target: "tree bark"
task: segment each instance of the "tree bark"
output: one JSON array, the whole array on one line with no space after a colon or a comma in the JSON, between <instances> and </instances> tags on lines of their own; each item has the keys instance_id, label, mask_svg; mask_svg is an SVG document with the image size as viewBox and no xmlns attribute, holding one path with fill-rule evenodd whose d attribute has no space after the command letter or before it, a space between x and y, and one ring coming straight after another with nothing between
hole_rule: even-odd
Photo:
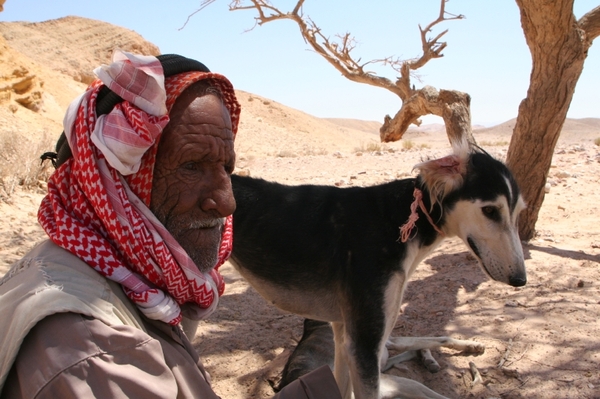
<instances>
[{"instance_id":1,"label":"tree bark","mask_svg":"<svg viewBox=\"0 0 600 399\"><path fill-rule=\"evenodd\" d=\"M573 16L573 0L516 0L521 12L521 23L532 57L532 69L527 97L520 104L517 120L507 154L507 165L513 173L521 189L528 208L520 215L519 232L522 240L530 240L535 235L535 226L545 195L544 190L554 151L570 105L577 82L581 74L588 50L597 34L596 28L600 13L600 6L584 16L581 21L594 28L588 34Z\"/></svg>"}]
</instances>

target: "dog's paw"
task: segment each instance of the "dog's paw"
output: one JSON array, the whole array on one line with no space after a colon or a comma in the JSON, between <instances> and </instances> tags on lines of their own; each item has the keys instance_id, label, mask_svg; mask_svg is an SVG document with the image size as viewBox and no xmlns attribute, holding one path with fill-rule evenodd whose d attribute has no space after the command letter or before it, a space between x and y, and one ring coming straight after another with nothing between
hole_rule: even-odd
<instances>
[{"instance_id":1,"label":"dog's paw","mask_svg":"<svg viewBox=\"0 0 600 399\"><path fill-rule=\"evenodd\" d=\"M480 355L484 353L485 351L485 345L475 341L468 341L468 344L464 346L463 351L467 353Z\"/></svg>"},{"instance_id":2,"label":"dog's paw","mask_svg":"<svg viewBox=\"0 0 600 399\"><path fill-rule=\"evenodd\" d=\"M430 373L437 373L441 368L439 364L433 359L423 359L423 364L427 369Z\"/></svg>"},{"instance_id":3,"label":"dog's paw","mask_svg":"<svg viewBox=\"0 0 600 399\"><path fill-rule=\"evenodd\" d=\"M426 349L420 351L421 358L422 364L426 367L429 372L433 373L437 373L441 368L440 366L433 356L430 350Z\"/></svg>"}]
</instances>

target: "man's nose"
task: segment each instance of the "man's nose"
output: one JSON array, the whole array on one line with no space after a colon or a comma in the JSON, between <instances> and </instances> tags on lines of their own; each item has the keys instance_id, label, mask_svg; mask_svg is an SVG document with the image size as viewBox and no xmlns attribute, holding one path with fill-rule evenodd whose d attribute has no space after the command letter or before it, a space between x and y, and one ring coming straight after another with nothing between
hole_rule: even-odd
<instances>
[{"instance_id":1,"label":"man's nose","mask_svg":"<svg viewBox=\"0 0 600 399\"><path fill-rule=\"evenodd\" d=\"M226 217L232 214L236 208L236 204L232 188L230 176L224 172L222 173L218 173L212 180L214 181L209 190L209 194L202 200L201 205L202 210L206 212L214 212L218 213L219 217Z\"/></svg>"}]
</instances>

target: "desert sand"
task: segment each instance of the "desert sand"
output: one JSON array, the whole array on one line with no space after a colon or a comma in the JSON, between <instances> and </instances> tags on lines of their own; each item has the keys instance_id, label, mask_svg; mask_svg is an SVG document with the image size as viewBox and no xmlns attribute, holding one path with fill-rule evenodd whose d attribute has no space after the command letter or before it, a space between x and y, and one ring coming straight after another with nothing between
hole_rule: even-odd
<instances>
[{"instance_id":1,"label":"desert sand","mask_svg":"<svg viewBox=\"0 0 600 399\"><path fill-rule=\"evenodd\" d=\"M536 238L523 244L529 283L518 289L488 280L462 242L451 238L420 264L409 285L393 334L407 336L448 336L476 340L486 345L485 353L479 356L465 355L444 349L433 353L443 369L433 375L417 362L408 362L389 372L419 381L438 392L452 398L600 398L600 189L600 148L593 141L600 137L600 119L567 120L554 155L545 199L536 227ZM401 143L378 144L377 121L328 120L316 118L253 93L237 92L243 110L236 145L238 157L236 172L289 184L324 184L340 186L367 186L413 175L412 167L421 160L440 157L451 152L442 125L410 130ZM83 34L99 22L77 18L37 24L0 24L0 80L7 84L23 77L13 74L18 65L26 70L25 76L33 75L30 93L37 90L41 94L31 97L36 105L30 110L14 99L24 94L13 94L0 102L0 137L21 137L32 142L47 141L49 146L60 135L62 113L70 101L85 88L86 70L90 61L108 62L100 48L122 44L113 40L129 40L135 49L152 49L134 32L123 30L113 38ZM265 302L227 262L221 269L228 285L216 312L201 324L193 341L213 379L213 388L223 399L268 398L293 347L301 335L302 318L284 312ZM36 221L37 208L44 194L44 183L25 190L17 184L7 192L5 178L0 189L0 274L46 236ZM474 137L483 148L502 161L505 157L514 120L493 128L475 130ZM43 36L51 29L52 37L46 46L26 46L34 31ZM473 386L468 362L473 362L482 373L483 383ZM77 62L55 61L50 48L60 48ZM69 52L70 45L91 36L94 41ZM115 27L97 32L115 32Z\"/></svg>"}]
</instances>

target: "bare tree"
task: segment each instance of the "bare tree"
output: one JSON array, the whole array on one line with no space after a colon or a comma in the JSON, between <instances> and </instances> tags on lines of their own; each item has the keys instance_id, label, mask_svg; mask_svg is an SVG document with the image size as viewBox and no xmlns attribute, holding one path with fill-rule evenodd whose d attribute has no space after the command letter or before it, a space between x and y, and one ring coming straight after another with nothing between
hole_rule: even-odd
<instances>
[{"instance_id":1,"label":"bare tree","mask_svg":"<svg viewBox=\"0 0 600 399\"><path fill-rule=\"evenodd\" d=\"M564 123L576 84L581 74L592 41L600 34L600 6L595 8L577 21L573 13L573 0L515 0L520 10L522 28L532 56L532 69L527 97L521 102L515 127L508 151L507 162L521 188L528 207L520 216L519 227L521 239L526 240L533 238L535 231L535 225L545 194L544 190L554 150Z\"/></svg>"},{"instance_id":2,"label":"bare tree","mask_svg":"<svg viewBox=\"0 0 600 399\"><path fill-rule=\"evenodd\" d=\"M432 38L428 37L436 25L445 21L465 18L464 16L450 14L445 9L446 0L440 0L440 11L438 17L424 28L419 26L423 53L417 58L409 60L401 60L391 57L363 62L353 56L352 52L355 48L356 41L350 33L336 36L336 40L332 40L308 17L304 16L302 9L305 0L299 0L292 11L284 13L274 6L267 0L232 0L229 6L230 11L257 9L256 25L260 25L277 20L292 20L297 24L304 39L313 49L349 80L387 89L398 96L402 102L402 107L394 117L385 116L383 125L380 130L380 136L382 143L400 140L411 124L420 125L422 116L433 114L443 118L450 142L466 137L470 142L474 144L471 127L470 97L467 93L451 90L438 90L430 86L417 89L411 83L411 73L422 67L432 59L442 57L447 44L439 40L448 32L443 31ZM375 74L365 68L374 63L382 64L390 67L400 75L395 81ZM217 0L205 0L202 4L201 9L212 3Z\"/></svg>"}]
</instances>

